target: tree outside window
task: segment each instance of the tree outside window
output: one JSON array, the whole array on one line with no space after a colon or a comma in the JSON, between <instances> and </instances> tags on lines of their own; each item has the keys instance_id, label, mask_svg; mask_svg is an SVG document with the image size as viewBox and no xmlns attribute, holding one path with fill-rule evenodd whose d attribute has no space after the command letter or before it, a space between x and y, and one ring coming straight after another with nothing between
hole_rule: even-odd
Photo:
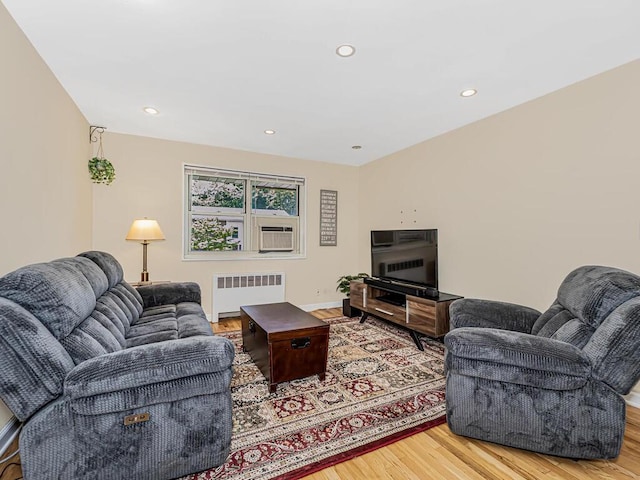
<instances>
[{"instance_id":1,"label":"tree outside window","mask_svg":"<svg viewBox=\"0 0 640 480\"><path fill-rule=\"evenodd\" d=\"M218 207L240 209L244 209L244 205L245 195L244 190L245 182L242 180L226 179L222 178L198 176L193 176L191 182L191 201L193 207Z\"/></svg>"},{"instance_id":2,"label":"tree outside window","mask_svg":"<svg viewBox=\"0 0 640 480\"><path fill-rule=\"evenodd\" d=\"M252 209L257 210L267 210L277 212L282 215L297 216L298 212L298 201L297 188L272 187L262 186L253 186L252 191Z\"/></svg>"},{"instance_id":3,"label":"tree outside window","mask_svg":"<svg viewBox=\"0 0 640 480\"><path fill-rule=\"evenodd\" d=\"M302 220L300 216L301 195L304 195L304 179L300 178L217 169L184 165L186 202L185 217L185 257L206 258L200 254L208 252L221 252L220 258L243 258L263 252L263 242L270 241L271 237L263 235L265 226L271 228L288 228L294 237L291 244L296 247L286 253L297 255L301 253L299 226ZM235 255L222 252L242 252L248 252L244 255Z\"/></svg>"},{"instance_id":4,"label":"tree outside window","mask_svg":"<svg viewBox=\"0 0 640 480\"><path fill-rule=\"evenodd\" d=\"M217 217L193 216L191 226L191 251L235 251L242 250L242 241L239 234L240 228L227 220L224 220ZM236 221L241 224L242 219Z\"/></svg>"}]
</instances>

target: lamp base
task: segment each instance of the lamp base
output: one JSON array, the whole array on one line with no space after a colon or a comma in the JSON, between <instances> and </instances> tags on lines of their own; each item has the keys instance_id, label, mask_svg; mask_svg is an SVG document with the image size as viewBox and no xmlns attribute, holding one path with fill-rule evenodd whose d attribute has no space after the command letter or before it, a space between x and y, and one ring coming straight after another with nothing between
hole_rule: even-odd
<instances>
[{"instance_id":1,"label":"lamp base","mask_svg":"<svg viewBox=\"0 0 640 480\"><path fill-rule=\"evenodd\" d=\"M149 282L149 273L148 271L145 271L141 272L141 282Z\"/></svg>"}]
</instances>

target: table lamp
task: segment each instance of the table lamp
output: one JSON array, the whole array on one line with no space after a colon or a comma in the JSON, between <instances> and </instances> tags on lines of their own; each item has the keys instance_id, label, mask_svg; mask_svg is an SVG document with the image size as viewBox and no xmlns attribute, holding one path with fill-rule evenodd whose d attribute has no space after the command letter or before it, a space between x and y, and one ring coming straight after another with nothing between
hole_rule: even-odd
<instances>
[{"instance_id":1,"label":"table lamp","mask_svg":"<svg viewBox=\"0 0 640 480\"><path fill-rule=\"evenodd\" d=\"M140 241L143 246L143 263L141 275L141 282L149 282L149 273L147 270L147 247L150 241L164 240L165 238L163 233L157 221L145 218L143 219L138 219L133 222L127 235L125 240Z\"/></svg>"}]
</instances>

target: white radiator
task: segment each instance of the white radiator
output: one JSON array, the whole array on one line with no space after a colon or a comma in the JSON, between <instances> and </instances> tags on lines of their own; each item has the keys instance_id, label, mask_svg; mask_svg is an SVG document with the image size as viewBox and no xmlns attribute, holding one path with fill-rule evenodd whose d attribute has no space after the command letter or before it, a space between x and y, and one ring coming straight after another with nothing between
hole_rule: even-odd
<instances>
[{"instance_id":1,"label":"white radiator","mask_svg":"<svg viewBox=\"0 0 640 480\"><path fill-rule=\"evenodd\" d=\"M212 301L212 309L211 322L217 322L221 314L234 314L239 315L240 306L283 302L285 297L285 273L279 272L275 273L254 273L232 274L215 274L213 278Z\"/></svg>"}]
</instances>

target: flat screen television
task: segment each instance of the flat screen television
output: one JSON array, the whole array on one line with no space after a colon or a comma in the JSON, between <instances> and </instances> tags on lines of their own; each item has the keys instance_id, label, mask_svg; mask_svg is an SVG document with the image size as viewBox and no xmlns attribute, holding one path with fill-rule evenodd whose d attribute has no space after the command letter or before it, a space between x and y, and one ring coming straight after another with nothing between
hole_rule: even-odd
<instances>
[{"instance_id":1,"label":"flat screen television","mask_svg":"<svg viewBox=\"0 0 640 480\"><path fill-rule=\"evenodd\" d=\"M371 231L371 276L383 279L430 287L438 289L437 234L437 229L424 229L422 230L379 230Z\"/></svg>"}]
</instances>

